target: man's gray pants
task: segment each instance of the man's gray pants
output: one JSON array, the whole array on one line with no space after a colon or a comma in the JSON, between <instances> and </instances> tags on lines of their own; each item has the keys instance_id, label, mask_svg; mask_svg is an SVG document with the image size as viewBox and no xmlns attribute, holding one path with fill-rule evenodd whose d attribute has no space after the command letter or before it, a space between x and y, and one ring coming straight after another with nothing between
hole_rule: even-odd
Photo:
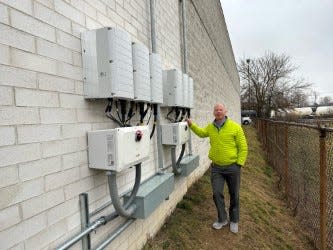
<instances>
[{"instance_id":1,"label":"man's gray pants","mask_svg":"<svg viewBox=\"0 0 333 250\"><path fill-rule=\"evenodd\" d=\"M224 222L228 217L225 209L224 194L224 186L225 180L228 187L230 198L229 217L231 222L238 223L239 221L239 199L240 179L241 167L235 164L232 164L228 166L219 167L212 163L211 168L211 182L213 193L213 198L217 209L218 215L218 222Z\"/></svg>"}]
</instances>

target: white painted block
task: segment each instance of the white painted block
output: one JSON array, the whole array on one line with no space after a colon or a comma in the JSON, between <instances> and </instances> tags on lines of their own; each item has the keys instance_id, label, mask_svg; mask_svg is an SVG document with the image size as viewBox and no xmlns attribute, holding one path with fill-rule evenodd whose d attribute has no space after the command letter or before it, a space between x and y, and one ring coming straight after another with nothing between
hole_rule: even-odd
<instances>
[{"instance_id":1,"label":"white painted block","mask_svg":"<svg viewBox=\"0 0 333 250\"><path fill-rule=\"evenodd\" d=\"M0 193L1 197L0 202L0 210L4 208L18 203L33 197L38 196L42 194L44 190L44 182L43 178L25 182L19 184L13 185L3 188L0 189Z\"/></svg>"},{"instance_id":2,"label":"white painted block","mask_svg":"<svg viewBox=\"0 0 333 250\"><path fill-rule=\"evenodd\" d=\"M56 76L49 75L41 73L39 73L37 78L38 84L39 89L56 91L59 92L63 92L74 93L75 91L75 84L74 80L69 79Z\"/></svg>"},{"instance_id":3,"label":"white painted block","mask_svg":"<svg viewBox=\"0 0 333 250\"><path fill-rule=\"evenodd\" d=\"M20 12L13 10L10 11L11 17L11 25L16 28L23 31L45 39L51 41L55 41L55 28L30 16L24 14Z\"/></svg>"},{"instance_id":4,"label":"white painted block","mask_svg":"<svg viewBox=\"0 0 333 250\"><path fill-rule=\"evenodd\" d=\"M64 108L89 108L91 104L87 102L83 96L70 94L60 94L60 106Z\"/></svg>"},{"instance_id":5,"label":"white painted block","mask_svg":"<svg viewBox=\"0 0 333 250\"><path fill-rule=\"evenodd\" d=\"M16 136L15 132L15 128L13 127L6 127L2 126L1 128L0 126L0 146L3 146L15 144Z\"/></svg>"},{"instance_id":6,"label":"white painted block","mask_svg":"<svg viewBox=\"0 0 333 250\"><path fill-rule=\"evenodd\" d=\"M16 48L31 52L35 52L35 41L33 36L25 33L6 25L0 24L0 43ZM1 17L1 12L0 15Z\"/></svg>"},{"instance_id":7,"label":"white painted block","mask_svg":"<svg viewBox=\"0 0 333 250\"><path fill-rule=\"evenodd\" d=\"M4 187L18 183L19 179L18 178L18 170L17 166L10 166L8 167L3 167L1 168L0 183L0 188ZM1 221L0 224L1 226ZM1 232L1 228L0 230Z\"/></svg>"},{"instance_id":8,"label":"white painted block","mask_svg":"<svg viewBox=\"0 0 333 250\"><path fill-rule=\"evenodd\" d=\"M29 125L25 126L17 126L18 142L19 144L37 142L48 141L60 139L60 133L61 135L60 129L60 125Z\"/></svg>"},{"instance_id":9,"label":"white painted block","mask_svg":"<svg viewBox=\"0 0 333 250\"><path fill-rule=\"evenodd\" d=\"M77 138L73 138L71 139L67 139L58 141L54 141L42 143L42 154L43 158L48 157L74 152L79 150L79 147Z\"/></svg>"},{"instance_id":10,"label":"white painted block","mask_svg":"<svg viewBox=\"0 0 333 250\"><path fill-rule=\"evenodd\" d=\"M2 4L0 4L0 22L7 24L9 24L9 19L8 10L7 6L6 6Z\"/></svg>"},{"instance_id":11,"label":"white painted block","mask_svg":"<svg viewBox=\"0 0 333 250\"><path fill-rule=\"evenodd\" d=\"M25 52L20 50L12 49L11 53L12 55L12 59L11 64L14 66L21 67L25 69L47 73L52 74L56 74L57 72L57 64L55 60L49 59L45 57Z\"/></svg>"},{"instance_id":12,"label":"white painted block","mask_svg":"<svg viewBox=\"0 0 333 250\"><path fill-rule=\"evenodd\" d=\"M66 33L59 30L56 31L57 43L65 47L78 52L81 52L81 44L80 39L72 35Z\"/></svg>"},{"instance_id":13,"label":"white painted block","mask_svg":"<svg viewBox=\"0 0 333 250\"><path fill-rule=\"evenodd\" d=\"M51 174L45 177L45 185L46 191L52 190L66 185L74 182L80 179L79 172L79 168L74 168L67 170L56 173Z\"/></svg>"},{"instance_id":14,"label":"white painted block","mask_svg":"<svg viewBox=\"0 0 333 250\"><path fill-rule=\"evenodd\" d=\"M29 88L36 88L36 73L32 71L29 71L17 68L1 65L0 66L0 84L2 85L15 86Z\"/></svg>"},{"instance_id":15,"label":"white painted block","mask_svg":"<svg viewBox=\"0 0 333 250\"><path fill-rule=\"evenodd\" d=\"M21 11L31 15L32 13L32 1L30 0L1 0L1 2L6 4L12 7L13 8Z\"/></svg>"},{"instance_id":16,"label":"white painted block","mask_svg":"<svg viewBox=\"0 0 333 250\"><path fill-rule=\"evenodd\" d=\"M4 45L0 44L0 64L2 64L9 65L10 63L10 51L9 47Z\"/></svg>"},{"instance_id":17,"label":"white painted block","mask_svg":"<svg viewBox=\"0 0 333 250\"><path fill-rule=\"evenodd\" d=\"M82 68L80 67L73 66L73 65L61 62L58 62L56 66L57 71L57 75L68 78L76 80L82 80Z\"/></svg>"},{"instance_id":18,"label":"white painted block","mask_svg":"<svg viewBox=\"0 0 333 250\"><path fill-rule=\"evenodd\" d=\"M9 207L0 211L0 231L2 231L16 224L21 221L19 211L19 207L17 206L11 206L13 207Z\"/></svg>"},{"instance_id":19,"label":"white painted block","mask_svg":"<svg viewBox=\"0 0 333 250\"><path fill-rule=\"evenodd\" d=\"M45 108L41 109L40 108L41 123L44 124L50 124L69 123L73 123L77 121L76 116L75 110L71 109L53 108Z\"/></svg>"},{"instance_id":20,"label":"white painted block","mask_svg":"<svg viewBox=\"0 0 333 250\"><path fill-rule=\"evenodd\" d=\"M23 219L26 219L31 217L59 204L63 202L64 200L64 194L62 189L58 189L60 190L56 190L46 193L45 193L37 197L35 197L26 201L22 202L21 207L22 205L22 213Z\"/></svg>"},{"instance_id":21,"label":"white painted block","mask_svg":"<svg viewBox=\"0 0 333 250\"><path fill-rule=\"evenodd\" d=\"M47 212L47 218L49 225L52 225L69 216L79 211L79 204L78 197L76 197L72 199L64 202L54 207L49 209Z\"/></svg>"},{"instance_id":22,"label":"white painted block","mask_svg":"<svg viewBox=\"0 0 333 250\"><path fill-rule=\"evenodd\" d=\"M35 108L18 107L14 107L10 106L11 107L0 107L0 125L6 125L27 124L35 124L39 122L39 117L38 110Z\"/></svg>"},{"instance_id":23,"label":"white painted block","mask_svg":"<svg viewBox=\"0 0 333 250\"><path fill-rule=\"evenodd\" d=\"M85 18L84 14L80 12L76 9L72 7L72 6L61 0L55 0L54 3L55 6L55 10L59 13L60 13L66 17L79 24L84 26L85 24Z\"/></svg>"},{"instance_id":24,"label":"white painted block","mask_svg":"<svg viewBox=\"0 0 333 250\"><path fill-rule=\"evenodd\" d=\"M0 105L13 105L14 103L14 92L12 87L0 86ZM1 142L1 138L0 140Z\"/></svg>"},{"instance_id":25,"label":"white painted block","mask_svg":"<svg viewBox=\"0 0 333 250\"><path fill-rule=\"evenodd\" d=\"M58 95L59 94L50 92L44 91L40 91L28 89L15 88L15 92L16 106L31 106L52 107L59 107L59 100Z\"/></svg>"},{"instance_id":26,"label":"white painted block","mask_svg":"<svg viewBox=\"0 0 333 250\"><path fill-rule=\"evenodd\" d=\"M85 165L89 163L88 162L87 151L79 151L81 152L77 152L68 154L62 156L63 162L63 169L68 169L81 166L81 165Z\"/></svg>"},{"instance_id":27,"label":"white painted block","mask_svg":"<svg viewBox=\"0 0 333 250\"><path fill-rule=\"evenodd\" d=\"M57 172L61 170L61 158L59 157L53 157L51 158L43 159L31 162L20 164L19 165L19 177L21 181L25 181L34 179L45 176L49 174Z\"/></svg>"},{"instance_id":28,"label":"white painted block","mask_svg":"<svg viewBox=\"0 0 333 250\"><path fill-rule=\"evenodd\" d=\"M68 185L64 188L65 195L65 199L68 200L73 198L79 195L80 193L85 192L86 192L92 188L93 188L94 184L94 181L92 177L89 177Z\"/></svg>"},{"instance_id":29,"label":"white painted block","mask_svg":"<svg viewBox=\"0 0 333 250\"><path fill-rule=\"evenodd\" d=\"M40 158L40 145L38 144L30 144L26 145L22 145L8 146L0 148L0 166L6 166L15 164L23 162L35 160Z\"/></svg>"},{"instance_id":30,"label":"white painted block","mask_svg":"<svg viewBox=\"0 0 333 250\"><path fill-rule=\"evenodd\" d=\"M87 132L92 130L92 128L91 124L66 124L62 126L62 136L65 138L81 137L85 137L87 133Z\"/></svg>"},{"instance_id":31,"label":"white painted block","mask_svg":"<svg viewBox=\"0 0 333 250\"><path fill-rule=\"evenodd\" d=\"M35 17L53 26L66 32L71 32L71 21L67 18L46 7L36 2L34 4L34 9ZM53 6L48 6L51 7Z\"/></svg>"},{"instance_id":32,"label":"white painted block","mask_svg":"<svg viewBox=\"0 0 333 250\"><path fill-rule=\"evenodd\" d=\"M94 19L96 19L96 10L95 3L91 5L81 0L71 0L71 5L75 7L75 8L79 10L88 16Z\"/></svg>"},{"instance_id":33,"label":"white painted block","mask_svg":"<svg viewBox=\"0 0 333 250\"><path fill-rule=\"evenodd\" d=\"M56 224L51 226L49 226L44 230L25 241L25 250L31 250L42 249L47 249L48 244L57 239L61 236L67 231L67 227L65 219Z\"/></svg>"},{"instance_id":34,"label":"white painted block","mask_svg":"<svg viewBox=\"0 0 333 250\"><path fill-rule=\"evenodd\" d=\"M43 56L44 56L64 62L69 63L73 63L72 52L71 50L63 47L51 42L41 39L37 39L37 53Z\"/></svg>"}]
</instances>

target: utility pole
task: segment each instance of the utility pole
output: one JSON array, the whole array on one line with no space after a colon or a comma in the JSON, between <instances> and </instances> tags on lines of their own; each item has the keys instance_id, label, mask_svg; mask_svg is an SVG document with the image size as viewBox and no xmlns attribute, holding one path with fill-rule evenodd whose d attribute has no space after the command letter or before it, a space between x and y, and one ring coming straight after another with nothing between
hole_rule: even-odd
<instances>
[{"instance_id":1,"label":"utility pole","mask_svg":"<svg viewBox=\"0 0 333 250\"><path fill-rule=\"evenodd\" d=\"M247 65L248 81L248 103L250 107L247 108L252 109L251 98L251 86L250 73L249 68L251 59L250 61L250 59L246 59Z\"/></svg>"}]
</instances>

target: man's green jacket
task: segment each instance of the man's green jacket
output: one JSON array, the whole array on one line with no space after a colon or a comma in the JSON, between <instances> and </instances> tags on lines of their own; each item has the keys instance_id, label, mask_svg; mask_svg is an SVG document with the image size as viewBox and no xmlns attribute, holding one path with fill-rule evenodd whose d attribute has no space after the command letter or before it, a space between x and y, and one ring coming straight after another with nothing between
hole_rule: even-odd
<instances>
[{"instance_id":1,"label":"man's green jacket","mask_svg":"<svg viewBox=\"0 0 333 250\"><path fill-rule=\"evenodd\" d=\"M226 166L235 163L239 165L243 166L245 162L247 156L248 150L246 139L243 130L241 126L235 122L227 118L225 122L219 130L214 123L209 123L206 127L202 128L197 125L198 124L193 123L190 127L193 132L201 138L208 137L210 138L210 142L209 159L217 165L222 166Z\"/></svg>"}]
</instances>

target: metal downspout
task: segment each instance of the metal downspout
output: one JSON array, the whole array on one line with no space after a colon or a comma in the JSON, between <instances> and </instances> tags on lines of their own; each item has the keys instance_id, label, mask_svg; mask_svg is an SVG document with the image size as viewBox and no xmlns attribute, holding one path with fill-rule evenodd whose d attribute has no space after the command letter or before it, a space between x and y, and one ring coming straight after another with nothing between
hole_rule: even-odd
<instances>
[{"instance_id":1,"label":"metal downspout","mask_svg":"<svg viewBox=\"0 0 333 250\"><path fill-rule=\"evenodd\" d=\"M160 104L157 104L157 108L156 125L157 146L158 160L159 170L163 169L163 154L162 145L161 124L161 113ZM155 0L150 0L150 13L151 33L151 39L152 53L156 53L156 39L155 22Z\"/></svg>"},{"instance_id":2,"label":"metal downspout","mask_svg":"<svg viewBox=\"0 0 333 250\"><path fill-rule=\"evenodd\" d=\"M186 20L186 0L181 0L182 6L182 27L183 45L183 72L187 74L188 74L188 66L187 47L187 39ZM188 143L189 149L189 155L192 155L192 146L191 131L189 134L189 139Z\"/></svg>"}]
</instances>

